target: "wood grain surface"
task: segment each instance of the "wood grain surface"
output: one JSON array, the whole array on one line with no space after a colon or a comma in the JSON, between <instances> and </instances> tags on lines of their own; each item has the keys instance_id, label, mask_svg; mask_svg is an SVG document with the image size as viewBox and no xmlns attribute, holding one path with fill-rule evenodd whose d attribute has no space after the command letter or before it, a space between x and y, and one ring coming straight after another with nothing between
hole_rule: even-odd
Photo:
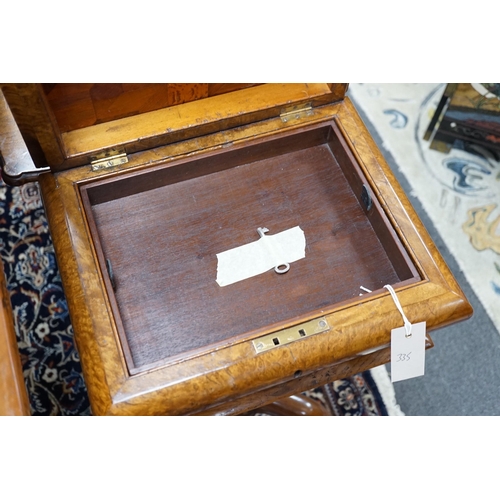
<instances>
[{"instance_id":1,"label":"wood grain surface","mask_svg":"<svg viewBox=\"0 0 500 500\"><path fill-rule=\"evenodd\" d=\"M473 311L349 100L321 105L310 115L291 123L273 118L131 154L126 165L95 173L87 166L42 176L40 181L94 414L235 414L386 362L391 329L402 324L401 318L388 291L374 284L375 292L345 300L338 294L349 274L359 272L362 279L392 280L403 308L411 322L426 321L429 331L469 318ZM218 321L207 314L202 295L196 297L197 285L182 270L186 260L204 261L227 236L223 230L202 223L217 214L208 202L222 191L223 204L218 207L247 228L251 211L242 210L252 193L254 206L273 200L274 209L260 212L267 217L275 210L290 224L296 211L313 227L316 223L339 229L323 241L313 229L312 247L324 252L335 269L358 262L359 267L368 266L368 271L344 268L340 288L330 268L321 280L328 292L313 287L311 297L304 297L302 279L310 286L310 274L304 271L289 292L276 287L273 295L288 293L295 306L281 302L288 311L278 320L280 298L267 293L270 275L259 282L266 301L277 300L275 317L262 308L271 322L246 334L227 337L216 346L163 361L132 374L127 361L127 346L120 335L121 321L108 275L99 263L107 253L127 259L128 245L137 247L129 266L118 268L117 294L125 278L132 320L144 321L130 291L132 285L152 299L163 296L167 268L159 268L159 278L149 271L163 258L165 243L176 249L167 265L175 271L176 307L190 308L186 304L196 296L195 318L203 317L188 335L200 339L214 335L212 320L224 324L237 314L248 324L252 315L247 311L223 313ZM243 189L240 180L232 177L238 165L198 177L186 167L186 179L179 165L194 165L205 157L215 163L219 154L250 150L253 144L304 131L308 126L322 126L333 121L338 130L338 147L314 144L272 157L240 162L253 189ZM262 335L320 316L326 316L331 330L257 355L251 341ZM383 216L376 220L367 217L349 186L355 185L339 167L345 160L358 166ZM281 187L283 158L301 172L293 177L293 198ZM322 213L315 201L309 206L299 192L300 184L314 195L320 191L328 209ZM145 277L134 269L141 243L148 273ZM170 169L177 183L162 182L155 187L156 174ZM151 362L155 347L137 345L131 351L148 351L138 364ZM298 294L311 306L326 304L293 317L288 316L302 306ZM346 239L335 258L327 254L332 242ZM332 209L338 185L346 209ZM93 236L104 228L106 243L101 246ZM389 228L382 242L376 235L387 223ZM119 248L107 248L115 239L127 241ZM251 309L260 300L254 292L247 308ZM385 237L394 238L395 244L384 246ZM86 216L89 209L97 216L97 222ZM173 234L184 234L188 243L180 241ZM127 232L132 219L138 231ZM166 221L160 229L150 221ZM209 239L211 229L222 238ZM402 259L387 259L390 255L404 255ZM118 190L112 185L126 178ZM247 240L238 230L238 241ZM107 216L122 228L113 227ZM169 308L163 299L158 307Z\"/></svg>"},{"instance_id":2,"label":"wood grain surface","mask_svg":"<svg viewBox=\"0 0 500 500\"><path fill-rule=\"evenodd\" d=\"M0 415L30 415L30 408L22 371L19 349L18 350L10 297L6 284L3 266L0 261L0 391ZM0 94L0 152L4 161L9 163L13 162L33 168L33 163L27 151L21 135L17 127L1 91Z\"/></svg>"},{"instance_id":3,"label":"wood grain surface","mask_svg":"<svg viewBox=\"0 0 500 500\"><path fill-rule=\"evenodd\" d=\"M316 106L341 100L346 92L347 84L320 84L153 84L0 84L36 166L41 167L50 166L54 172L88 164L95 155L109 148L119 148L130 154L159 146L205 135L278 116L286 109L294 106L308 104Z\"/></svg>"},{"instance_id":4,"label":"wood grain surface","mask_svg":"<svg viewBox=\"0 0 500 500\"><path fill-rule=\"evenodd\" d=\"M107 122L201 99L236 91L256 85L257 84L233 84L201 83L188 84L160 83L90 83L86 84L74 83L60 83L56 84L44 84L43 89L58 124L61 132L66 132Z\"/></svg>"},{"instance_id":5,"label":"wood grain surface","mask_svg":"<svg viewBox=\"0 0 500 500\"><path fill-rule=\"evenodd\" d=\"M2 264L0 262L0 377L0 416L15 416L30 415L30 408L22 370L19 350L18 350L10 298L6 285L4 273Z\"/></svg>"}]
</instances>

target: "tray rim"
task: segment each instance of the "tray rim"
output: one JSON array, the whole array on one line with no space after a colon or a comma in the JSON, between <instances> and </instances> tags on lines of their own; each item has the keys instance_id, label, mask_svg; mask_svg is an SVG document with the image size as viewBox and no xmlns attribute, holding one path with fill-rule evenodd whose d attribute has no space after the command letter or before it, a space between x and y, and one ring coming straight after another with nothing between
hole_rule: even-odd
<instances>
[{"instance_id":1,"label":"tray rim","mask_svg":"<svg viewBox=\"0 0 500 500\"><path fill-rule=\"evenodd\" d=\"M181 166L194 160L203 159L204 154L198 156L171 162L170 164L159 166L158 170L148 170L137 173L125 174L102 180L86 181L78 183L82 209L90 232L93 249L105 288L118 334L118 341L121 346L129 375L137 375L143 372L161 368L196 357L202 356L213 350L243 342L252 341L263 335L278 331L286 327L281 325L298 324L308 321L310 317L319 317L339 307L347 307L351 304L359 302L359 298L351 298L336 302L322 308L313 309L305 313L298 315L290 314L288 319L274 322L264 327L254 328L225 340L221 340L149 363L134 365L132 352L121 317L119 304L105 266L105 256L92 208L92 206L110 202L123 197L119 196L105 201L93 203L89 192L98 187L111 185L115 182L134 178L138 175L153 175L160 170ZM377 199L373 199L374 209L378 212L388 231L392 233L400 258L404 259L409 272L413 276L391 284L399 288L421 281L422 278L404 246L400 243ZM332 133L336 135L341 146L345 149L348 156L352 156L339 127L337 121L333 120L298 129L296 136L306 133L314 134L315 130L320 135L320 129L325 128L332 129ZM353 169L363 185L367 181L356 159L351 157ZM267 144L282 137L268 137ZM387 256L390 263L395 268L394 260ZM195 178L203 177L207 173L199 173ZM161 186L150 189L157 189L170 185L167 183ZM330 143L325 134L325 144ZM245 150L248 144L244 144L241 149ZM130 196L146 192L140 191ZM347 178L346 182L354 189ZM239 164L229 168L238 168ZM224 150L220 154L225 155Z\"/></svg>"}]
</instances>

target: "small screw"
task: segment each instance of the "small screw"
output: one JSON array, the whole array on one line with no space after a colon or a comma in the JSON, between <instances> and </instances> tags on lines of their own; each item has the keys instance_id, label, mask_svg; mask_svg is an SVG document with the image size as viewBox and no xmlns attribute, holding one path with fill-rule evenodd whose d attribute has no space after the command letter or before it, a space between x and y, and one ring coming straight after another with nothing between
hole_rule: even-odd
<instances>
[{"instance_id":1,"label":"small screw","mask_svg":"<svg viewBox=\"0 0 500 500\"><path fill-rule=\"evenodd\" d=\"M264 346L263 343L259 342L256 346L257 349L259 350L263 349Z\"/></svg>"},{"instance_id":2,"label":"small screw","mask_svg":"<svg viewBox=\"0 0 500 500\"><path fill-rule=\"evenodd\" d=\"M326 327L327 326L327 322L324 320L320 320L319 322L319 326L322 328Z\"/></svg>"}]
</instances>

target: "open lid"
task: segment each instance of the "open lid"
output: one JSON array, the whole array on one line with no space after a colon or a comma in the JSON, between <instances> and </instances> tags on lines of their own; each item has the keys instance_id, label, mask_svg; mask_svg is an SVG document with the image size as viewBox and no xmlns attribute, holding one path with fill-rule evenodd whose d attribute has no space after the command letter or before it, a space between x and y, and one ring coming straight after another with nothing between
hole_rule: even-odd
<instances>
[{"instance_id":1,"label":"open lid","mask_svg":"<svg viewBox=\"0 0 500 500\"><path fill-rule=\"evenodd\" d=\"M213 84L2 84L2 90L37 168L50 167L53 172L91 163L96 157L108 155L111 150L128 154L284 115L299 109L307 109L341 100L347 89L347 84ZM5 173L16 176L17 172L9 172L7 164Z\"/></svg>"}]
</instances>

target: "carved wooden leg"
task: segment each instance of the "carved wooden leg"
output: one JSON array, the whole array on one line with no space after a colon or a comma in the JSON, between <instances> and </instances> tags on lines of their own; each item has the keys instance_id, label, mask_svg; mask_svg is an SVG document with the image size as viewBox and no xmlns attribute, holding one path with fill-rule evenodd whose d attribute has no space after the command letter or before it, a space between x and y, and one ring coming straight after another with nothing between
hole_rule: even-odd
<instances>
[{"instance_id":1,"label":"carved wooden leg","mask_svg":"<svg viewBox=\"0 0 500 500\"><path fill-rule=\"evenodd\" d=\"M283 416L331 416L331 414L327 408L319 402L303 394L298 394L285 398L281 399L255 410L253 413L266 413Z\"/></svg>"}]
</instances>

